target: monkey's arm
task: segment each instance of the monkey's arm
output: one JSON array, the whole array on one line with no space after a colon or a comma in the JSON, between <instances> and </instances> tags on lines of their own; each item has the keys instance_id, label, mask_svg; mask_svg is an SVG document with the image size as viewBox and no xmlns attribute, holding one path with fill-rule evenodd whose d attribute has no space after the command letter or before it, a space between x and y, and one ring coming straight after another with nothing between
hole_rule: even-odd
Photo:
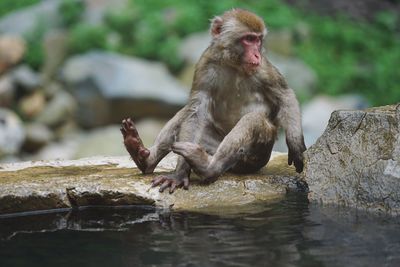
<instances>
[{"instance_id":1,"label":"monkey's arm","mask_svg":"<svg viewBox=\"0 0 400 267\"><path fill-rule=\"evenodd\" d=\"M281 98L281 104L279 113L278 118L280 125L284 128L286 136L286 141L288 148L288 164L292 165L293 162L297 172L302 172L304 167L303 158L303 153L306 149L303 134L301 120L301 114L299 104L296 98L295 94L292 89L288 88L287 89L283 89L284 91Z\"/></svg>"}]
</instances>

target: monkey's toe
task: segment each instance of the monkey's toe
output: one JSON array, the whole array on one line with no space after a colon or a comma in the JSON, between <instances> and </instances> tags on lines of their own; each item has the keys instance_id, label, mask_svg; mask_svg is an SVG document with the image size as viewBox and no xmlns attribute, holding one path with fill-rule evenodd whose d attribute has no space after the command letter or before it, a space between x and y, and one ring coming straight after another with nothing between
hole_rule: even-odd
<instances>
[{"instance_id":1,"label":"monkey's toe","mask_svg":"<svg viewBox=\"0 0 400 267\"><path fill-rule=\"evenodd\" d=\"M125 132L125 136L128 135L135 136L133 137L138 137L138 132L131 118L127 118L122 121L121 130L121 131L124 135Z\"/></svg>"},{"instance_id":2,"label":"monkey's toe","mask_svg":"<svg viewBox=\"0 0 400 267\"><path fill-rule=\"evenodd\" d=\"M176 175L162 175L155 177L152 181L152 187L155 187L160 185L159 192L161 193L165 191L165 189L169 188L169 193L172 194L177 188L181 188L183 187L186 191L189 187L189 178L187 177L183 178L177 177L174 176Z\"/></svg>"}]
</instances>

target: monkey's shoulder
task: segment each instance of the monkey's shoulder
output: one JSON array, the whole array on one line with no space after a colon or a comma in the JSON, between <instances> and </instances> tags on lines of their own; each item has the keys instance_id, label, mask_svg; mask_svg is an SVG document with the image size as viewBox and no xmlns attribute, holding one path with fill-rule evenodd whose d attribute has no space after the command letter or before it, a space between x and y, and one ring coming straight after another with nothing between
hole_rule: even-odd
<instances>
[{"instance_id":1,"label":"monkey's shoulder","mask_svg":"<svg viewBox=\"0 0 400 267\"><path fill-rule=\"evenodd\" d=\"M288 86L286 80L277 67L274 65L264 56L263 64L262 65L260 70L258 74L259 79L261 79L265 86L270 87L280 88L284 89L289 87Z\"/></svg>"}]
</instances>

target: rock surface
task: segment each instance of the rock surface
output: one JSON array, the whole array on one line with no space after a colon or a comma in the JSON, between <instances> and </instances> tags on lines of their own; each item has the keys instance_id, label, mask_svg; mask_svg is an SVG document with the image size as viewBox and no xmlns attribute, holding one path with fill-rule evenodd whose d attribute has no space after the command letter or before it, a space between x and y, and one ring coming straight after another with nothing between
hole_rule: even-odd
<instances>
[{"instance_id":1,"label":"rock surface","mask_svg":"<svg viewBox=\"0 0 400 267\"><path fill-rule=\"evenodd\" d=\"M17 153L22 145L25 138L25 133L24 128L22 122L18 116L13 112L9 110L0 108L0 157L7 155L12 155Z\"/></svg>"},{"instance_id":2,"label":"rock surface","mask_svg":"<svg viewBox=\"0 0 400 267\"><path fill-rule=\"evenodd\" d=\"M30 6L16 11L11 13L0 20L0 33L4 33L21 36L28 34L33 31L38 24L46 29L54 28L59 26L61 22L61 16L59 13L59 6L62 0L44 0L35 5Z\"/></svg>"},{"instance_id":3,"label":"rock surface","mask_svg":"<svg viewBox=\"0 0 400 267\"><path fill-rule=\"evenodd\" d=\"M171 75L163 64L111 53L101 52L92 52L86 54L73 57L67 61L62 71L62 77L79 100L78 117L80 124L88 128L113 123L118 123L127 116L134 113L136 119L144 116L171 117L187 102L188 91Z\"/></svg>"},{"instance_id":4,"label":"rock surface","mask_svg":"<svg viewBox=\"0 0 400 267\"><path fill-rule=\"evenodd\" d=\"M25 41L21 38L17 36L3 35L5 36L0 36L0 75L4 72L10 67L14 65L20 61L23 57L26 50L26 46Z\"/></svg>"},{"instance_id":5,"label":"rock surface","mask_svg":"<svg viewBox=\"0 0 400 267\"><path fill-rule=\"evenodd\" d=\"M355 207L361 209L379 211L396 215L400 213L400 103L396 106L387 106L356 111L337 111L333 112L327 129L314 145L306 151L306 165L304 173L310 190L309 199L327 204L336 204Z\"/></svg>"},{"instance_id":6,"label":"rock surface","mask_svg":"<svg viewBox=\"0 0 400 267\"><path fill-rule=\"evenodd\" d=\"M303 129L305 140L306 146L308 147L314 144L318 138L322 135L328 124L329 119L332 113L336 110L350 110L363 109L369 106L368 102L362 96L358 95L344 95L335 97L323 95L320 95L315 97L310 101L302 107L302 119Z\"/></svg>"},{"instance_id":7,"label":"rock surface","mask_svg":"<svg viewBox=\"0 0 400 267\"><path fill-rule=\"evenodd\" d=\"M298 177L293 168L287 165L287 155L274 153L268 166L255 175L237 175L227 174L211 185L201 185L194 176L189 190L178 190L173 194L165 193L159 193L157 188L150 188L151 177L160 173L171 171L174 167L177 158L171 154L160 162L155 174L149 175L141 175L128 157L111 157L91 158L73 161L28 162L0 165L0 214L63 208L73 208L96 205L153 205L163 208L168 208L190 210L219 210L227 208L238 208L242 205L264 201L272 201L282 198L287 190L303 191L307 188Z\"/></svg>"}]
</instances>

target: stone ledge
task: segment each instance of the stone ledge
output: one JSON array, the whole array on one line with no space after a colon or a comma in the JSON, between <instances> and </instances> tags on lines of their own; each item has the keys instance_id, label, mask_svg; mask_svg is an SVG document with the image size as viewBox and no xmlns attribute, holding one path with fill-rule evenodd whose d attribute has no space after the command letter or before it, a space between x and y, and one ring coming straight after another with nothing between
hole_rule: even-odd
<instances>
[{"instance_id":1,"label":"stone ledge","mask_svg":"<svg viewBox=\"0 0 400 267\"><path fill-rule=\"evenodd\" d=\"M203 185L194 176L189 190L177 190L173 195L167 192L159 193L157 188L150 188L150 181L157 174L173 170L177 159L172 153L161 161L154 174L142 176L129 157L102 157L63 161L61 160L17 163L0 165L0 214L90 206L149 205L166 208L190 210L209 209L221 209L259 202L276 200L282 198L288 190L297 191L305 191L308 187L299 177L291 166L287 166L287 154L273 153L269 165L256 174L250 175L240 175L226 174L213 184Z\"/></svg>"}]
</instances>

